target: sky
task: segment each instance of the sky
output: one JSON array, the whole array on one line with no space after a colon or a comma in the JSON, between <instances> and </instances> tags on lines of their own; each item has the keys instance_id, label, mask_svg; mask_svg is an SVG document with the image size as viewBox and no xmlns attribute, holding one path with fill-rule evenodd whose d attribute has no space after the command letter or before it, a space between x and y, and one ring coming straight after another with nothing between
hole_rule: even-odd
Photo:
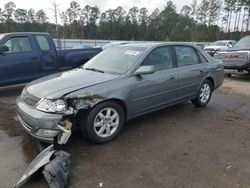
<instances>
[{"instance_id":1,"label":"sky","mask_svg":"<svg viewBox=\"0 0 250 188\"><path fill-rule=\"evenodd\" d=\"M116 8L117 6L122 6L125 9L127 10L133 7L136 6L140 8L145 7L151 12L156 8L159 8L161 11L164 8L164 5L166 4L167 0L74 0L76 1L83 7L86 5L97 6L100 7L101 11L104 11L110 8ZM49 17L51 22L53 20L52 12L51 12L50 8L53 7L51 5L52 2L56 1L59 4L60 11L66 10L69 7L69 5L72 0L12 0L17 5L17 8L28 9L32 8L37 11L37 10L44 9ZM182 8L183 5L188 5L191 4L192 0L172 0L173 3L176 5L178 11ZM3 8L5 3L11 1L11 0L0 0L0 8Z\"/></svg>"}]
</instances>

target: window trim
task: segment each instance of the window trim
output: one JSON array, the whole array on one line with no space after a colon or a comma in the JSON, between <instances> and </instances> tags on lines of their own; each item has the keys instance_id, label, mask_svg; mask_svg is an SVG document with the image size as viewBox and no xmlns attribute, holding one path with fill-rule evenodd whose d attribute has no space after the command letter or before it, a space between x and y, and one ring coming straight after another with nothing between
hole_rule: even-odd
<instances>
[{"instance_id":1,"label":"window trim","mask_svg":"<svg viewBox=\"0 0 250 188\"><path fill-rule=\"evenodd\" d=\"M45 35L40 34L36 34L34 37L38 46L38 47L41 52L51 52L52 50L52 48L48 39ZM37 37L39 37L40 36L44 37L47 41L49 46L49 50L42 50L39 44Z\"/></svg>"},{"instance_id":2,"label":"window trim","mask_svg":"<svg viewBox=\"0 0 250 188\"><path fill-rule=\"evenodd\" d=\"M199 56L196 48L192 46L187 45L183 45L182 44L178 45L173 45L173 49L175 54L176 67L185 67L189 66L198 65L196 64L181 66L178 66L178 62L177 58L176 47L187 47L192 48L197 56L198 60L198 64L202 64L201 60Z\"/></svg>"},{"instance_id":3,"label":"window trim","mask_svg":"<svg viewBox=\"0 0 250 188\"><path fill-rule=\"evenodd\" d=\"M8 41L13 38L27 38L29 42L31 49L31 51L19 52L13 52L7 51L9 52L5 52L3 53L7 55L8 54L18 54L29 53L33 52L33 47L29 37L30 36L24 35L17 36L19 35L15 36L11 36L7 38L7 39L3 41L3 45Z\"/></svg>"},{"instance_id":4,"label":"window trim","mask_svg":"<svg viewBox=\"0 0 250 188\"><path fill-rule=\"evenodd\" d=\"M173 53L173 49L171 45L167 45L163 46L159 46L155 48L153 48L143 60L142 62L141 62L139 67L142 66L144 65L142 65L152 52L157 49L162 48L167 48L165 47L169 48L171 54L172 60L172 66L173 64L172 68L166 68L159 70L154 71L157 72L165 70L169 70L175 68L176 68L175 55Z\"/></svg>"}]
</instances>

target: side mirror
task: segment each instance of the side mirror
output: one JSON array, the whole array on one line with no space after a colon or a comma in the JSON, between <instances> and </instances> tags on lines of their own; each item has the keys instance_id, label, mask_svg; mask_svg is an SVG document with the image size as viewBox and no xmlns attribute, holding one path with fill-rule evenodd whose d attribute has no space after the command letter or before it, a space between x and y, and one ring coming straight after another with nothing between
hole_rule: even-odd
<instances>
[{"instance_id":1,"label":"side mirror","mask_svg":"<svg viewBox=\"0 0 250 188\"><path fill-rule=\"evenodd\" d=\"M134 73L133 75L136 76L149 74L153 74L155 71L154 70L154 66L140 66Z\"/></svg>"},{"instance_id":2,"label":"side mirror","mask_svg":"<svg viewBox=\"0 0 250 188\"><path fill-rule=\"evenodd\" d=\"M3 52L8 52L9 50L10 49L6 46L2 45L0 45L0 54L5 53Z\"/></svg>"}]
</instances>

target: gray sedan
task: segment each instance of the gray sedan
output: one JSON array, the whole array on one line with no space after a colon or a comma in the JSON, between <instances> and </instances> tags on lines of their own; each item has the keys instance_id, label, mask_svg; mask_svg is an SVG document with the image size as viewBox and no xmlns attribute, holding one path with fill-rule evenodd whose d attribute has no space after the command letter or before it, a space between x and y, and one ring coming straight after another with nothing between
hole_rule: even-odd
<instances>
[{"instance_id":1,"label":"gray sedan","mask_svg":"<svg viewBox=\"0 0 250 188\"><path fill-rule=\"evenodd\" d=\"M110 48L97 55L83 66L73 70L55 74L39 79L28 84L24 89L21 96L17 100L17 113L20 121L25 130L38 140L49 142L56 142L60 144L65 144L70 136L72 130L81 130L84 136L88 139L94 142L101 143L107 142L115 138L121 131L126 121L144 114L148 113L180 103L191 100L194 105L198 107L203 107L208 104L214 90L218 88L223 82L224 78L224 71L222 63L214 59L194 45L183 43L139 43L135 44L127 44Z\"/></svg>"}]
</instances>

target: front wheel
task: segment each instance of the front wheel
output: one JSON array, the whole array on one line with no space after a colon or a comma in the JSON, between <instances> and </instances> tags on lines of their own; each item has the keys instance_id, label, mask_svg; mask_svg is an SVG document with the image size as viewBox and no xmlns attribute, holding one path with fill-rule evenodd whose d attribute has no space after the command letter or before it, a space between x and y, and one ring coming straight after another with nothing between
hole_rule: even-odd
<instances>
[{"instance_id":1,"label":"front wheel","mask_svg":"<svg viewBox=\"0 0 250 188\"><path fill-rule=\"evenodd\" d=\"M213 89L212 83L208 80L205 80L202 84L199 90L198 94L195 99L191 100L194 106L195 105L197 107L204 107L208 105L206 104L208 104L210 100L212 95Z\"/></svg>"},{"instance_id":2,"label":"front wheel","mask_svg":"<svg viewBox=\"0 0 250 188\"><path fill-rule=\"evenodd\" d=\"M84 117L82 119L81 127L82 131L86 138L93 142L99 143L103 143L108 142L116 138L121 131L124 124L125 116L124 117L124 112L120 105L114 102L110 101L106 101L99 104L89 111L87 115Z\"/></svg>"}]
</instances>

